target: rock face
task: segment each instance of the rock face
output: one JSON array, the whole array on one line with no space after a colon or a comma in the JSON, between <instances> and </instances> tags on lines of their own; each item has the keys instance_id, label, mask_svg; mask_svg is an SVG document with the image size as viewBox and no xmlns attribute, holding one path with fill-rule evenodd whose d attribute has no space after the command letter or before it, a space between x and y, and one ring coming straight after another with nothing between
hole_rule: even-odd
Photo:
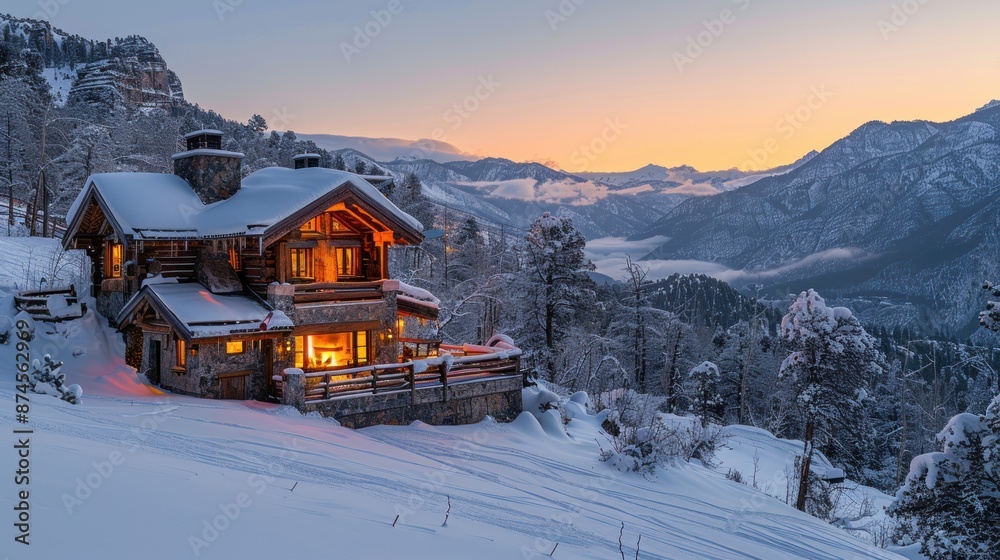
<instances>
[{"instance_id":1,"label":"rock face","mask_svg":"<svg viewBox=\"0 0 1000 560\"><path fill-rule=\"evenodd\" d=\"M132 36L112 46L109 58L85 65L77 70L77 78L69 93L69 103L94 103L113 104L121 99L138 107L168 109L183 99L183 88L177 75L169 69L155 46L142 37Z\"/></svg>"},{"instance_id":2,"label":"rock face","mask_svg":"<svg viewBox=\"0 0 1000 560\"><path fill-rule=\"evenodd\" d=\"M181 81L168 67L156 47L143 37L134 36L96 41L63 31L40 19L18 18L0 12L0 46L13 53L33 52L46 72L56 103L94 103L108 105L125 102L144 108L170 109L184 99Z\"/></svg>"}]
</instances>

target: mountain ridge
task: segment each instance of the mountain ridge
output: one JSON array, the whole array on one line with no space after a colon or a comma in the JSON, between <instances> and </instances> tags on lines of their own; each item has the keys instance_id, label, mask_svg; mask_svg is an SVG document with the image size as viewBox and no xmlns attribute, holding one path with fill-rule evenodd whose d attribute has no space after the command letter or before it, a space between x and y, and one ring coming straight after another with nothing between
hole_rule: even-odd
<instances>
[{"instance_id":1,"label":"mountain ridge","mask_svg":"<svg viewBox=\"0 0 1000 560\"><path fill-rule=\"evenodd\" d=\"M773 295L780 296L812 287L847 300L884 296L883 309L904 310L909 317L931 328L969 335L975 328L966 309L979 305L979 285L986 278L996 278L1000 268L992 257L1000 247L994 231L1000 228L1000 219L984 209L999 209L995 201L1000 192L1000 106L992 106L949 122L907 121L865 123L798 168L784 175L765 178L741 189L712 198L711 203L696 199L685 201L633 239L663 236L669 239L645 256L645 260L698 260L720 264L743 273L742 277L764 283ZM882 323L891 313L869 313L868 320Z\"/></svg>"}]
</instances>

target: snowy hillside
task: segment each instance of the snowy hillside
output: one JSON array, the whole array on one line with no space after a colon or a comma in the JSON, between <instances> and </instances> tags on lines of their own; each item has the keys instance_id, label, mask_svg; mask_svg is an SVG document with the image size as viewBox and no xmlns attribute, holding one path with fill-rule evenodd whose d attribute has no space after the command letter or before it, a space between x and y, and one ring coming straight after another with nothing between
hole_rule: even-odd
<instances>
[{"instance_id":1,"label":"snowy hillside","mask_svg":"<svg viewBox=\"0 0 1000 560\"><path fill-rule=\"evenodd\" d=\"M147 385L124 363L122 339L90 307L86 317L57 325L39 324L29 350L35 359L47 352L64 361L68 382L83 385L83 402L75 406L48 396L32 394L27 424L15 424L15 376L0 378L0 420L30 430L30 548L5 550L29 559L83 557L122 558L320 558L545 558L616 558L619 531L624 523L623 551L631 558L641 535L639 558L895 558L838 529L697 464L680 463L648 477L618 472L598 459L601 441L608 445L595 414L578 414L565 426L550 413L524 414L508 426L488 420L475 426L435 427L422 424L351 431L321 417L304 417L289 407L256 402L214 401L165 394ZM721 469L752 463L754 452L766 458L765 469L782 472L798 444L775 439L765 432L734 429ZM0 345L0 361L15 364L14 345ZM0 486L4 503L15 503L15 485ZM0 304L1 315L13 316L12 298L7 295Z\"/></svg>"}]
</instances>

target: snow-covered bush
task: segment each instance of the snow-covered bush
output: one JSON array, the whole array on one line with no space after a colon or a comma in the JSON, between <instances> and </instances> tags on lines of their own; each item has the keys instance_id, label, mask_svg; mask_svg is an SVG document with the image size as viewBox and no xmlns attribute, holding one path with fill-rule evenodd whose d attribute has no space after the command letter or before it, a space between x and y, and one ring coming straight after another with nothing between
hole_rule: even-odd
<instances>
[{"instance_id":1,"label":"snow-covered bush","mask_svg":"<svg viewBox=\"0 0 1000 560\"><path fill-rule=\"evenodd\" d=\"M675 438L677 443L676 447L679 451L680 456L688 462L695 458L707 467L712 468L716 466L716 451L723 446L726 440L722 426L709 424L705 427L697 423L693 423L685 429L677 431Z\"/></svg>"},{"instance_id":2,"label":"snow-covered bush","mask_svg":"<svg viewBox=\"0 0 1000 560\"><path fill-rule=\"evenodd\" d=\"M46 353L41 364L37 358L32 363L33 370L29 375L29 382L32 392L55 396L73 404L78 404L83 393L82 388L78 385L65 386L66 376L60 371L64 363L55 361Z\"/></svg>"},{"instance_id":3,"label":"snow-covered bush","mask_svg":"<svg viewBox=\"0 0 1000 560\"><path fill-rule=\"evenodd\" d=\"M610 463L618 469L625 472L652 473L657 465L663 465L683 454L682 443L678 428L670 426L664 423L658 409L665 399L641 394L629 389L622 389L605 396L612 402L602 426L606 433L610 448L601 450L601 460Z\"/></svg>"},{"instance_id":4,"label":"snow-covered bush","mask_svg":"<svg viewBox=\"0 0 1000 560\"><path fill-rule=\"evenodd\" d=\"M943 450L914 457L907 480L897 493L895 502L887 508L888 513L900 521L893 538L900 544L921 543L920 552L933 560L976 558L994 558L1000 547L1000 461L1000 396L997 396L984 416L960 414L952 418L938 438Z\"/></svg>"}]
</instances>

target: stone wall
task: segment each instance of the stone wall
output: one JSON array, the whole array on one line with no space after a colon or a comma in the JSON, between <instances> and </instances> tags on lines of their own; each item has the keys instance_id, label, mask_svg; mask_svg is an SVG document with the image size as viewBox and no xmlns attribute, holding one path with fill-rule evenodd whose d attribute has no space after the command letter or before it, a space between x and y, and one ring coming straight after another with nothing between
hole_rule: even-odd
<instances>
[{"instance_id":1,"label":"stone wall","mask_svg":"<svg viewBox=\"0 0 1000 560\"><path fill-rule=\"evenodd\" d=\"M123 308L126 302L126 295L121 291L107 291L103 290L97 293L96 300L97 311L102 316L106 318L112 324L117 327L115 321L118 315Z\"/></svg>"},{"instance_id":2,"label":"stone wall","mask_svg":"<svg viewBox=\"0 0 1000 560\"><path fill-rule=\"evenodd\" d=\"M147 334L144 351L144 363L149 361L149 340L156 339L161 341L161 351L160 386L173 392L206 398L218 399L222 397L220 375L239 372L250 372L250 388L247 397L254 400L267 400L269 380L267 374L269 370L265 360L266 353L263 348L266 341L244 341L245 352L237 354L226 354L224 342L190 343L198 347L195 355L188 353L186 369L178 369L174 367L176 363L175 346L172 338L166 335L154 334ZM277 338L271 342L275 356L283 353L281 349L287 338ZM287 366L288 362L276 360L276 363ZM145 363L144 366L147 371L150 364Z\"/></svg>"},{"instance_id":3,"label":"stone wall","mask_svg":"<svg viewBox=\"0 0 1000 560\"><path fill-rule=\"evenodd\" d=\"M417 390L413 402L409 391L398 391L379 394L345 397L317 402L304 402L304 376L287 371L283 393L284 403L294 406L304 413L318 411L322 416L334 418L344 426L355 429L376 425L406 425L417 420L434 425L449 425L472 424L481 421L488 415L502 422L512 421L523 410L521 395L523 381L521 376L512 376L479 381L462 382L448 387L446 401L444 387L430 387Z\"/></svg>"},{"instance_id":4,"label":"stone wall","mask_svg":"<svg viewBox=\"0 0 1000 560\"><path fill-rule=\"evenodd\" d=\"M221 155L193 155L174 159L174 172L189 184L203 203L208 204L227 199L236 193L241 185L241 158L235 156Z\"/></svg>"}]
</instances>

